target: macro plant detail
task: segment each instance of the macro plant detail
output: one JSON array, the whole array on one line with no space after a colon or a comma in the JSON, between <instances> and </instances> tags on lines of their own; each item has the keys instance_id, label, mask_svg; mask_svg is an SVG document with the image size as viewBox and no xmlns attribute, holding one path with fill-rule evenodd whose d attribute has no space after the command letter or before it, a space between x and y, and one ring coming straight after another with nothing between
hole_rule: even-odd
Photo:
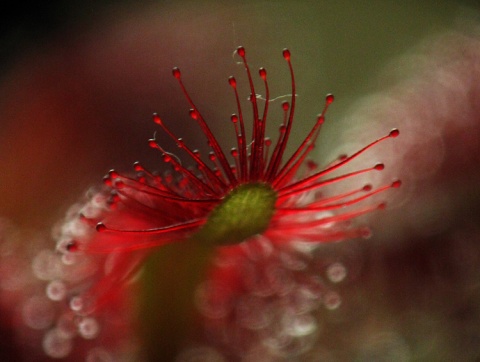
<instances>
[{"instance_id":1,"label":"macro plant detail","mask_svg":"<svg viewBox=\"0 0 480 362\"><path fill-rule=\"evenodd\" d=\"M241 57L247 73L253 117L252 138L247 140L244 117L235 77L229 77L229 83L234 92L237 104L237 113L231 116L238 144L230 152L234 165L230 163L227 153L223 150L183 84L181 73L177 67L173 72L190 106L189 116L197 122L206 138L211 149L209 157L213 167L203 161L198 151L190 149L182 139L173 134L159 116L155 114L153 119L177 144L192 159L197 170L184 166L179 158L166 150L153 138L148 142L151 147L160 151L164 161L172 166L173 172L162 176L154 174L142 167L140 163L133 165L138 176L134 178L111 171L104 181L112 190L109 202L111 208L118 208L122 212L146 216L151 222L148 228L141 229L127 223L108 217L104 220L85 217L88 222L98 222L96 230L111 236L85 243L74 241L69 245L70 251L78 248L87 252L117 252L152 247L192 237L218 245L241 242L272 227L283 232L294 232L310 236L312 241L317 241L315 234L316 228L326 224L350 219L384 205L372 205L365 208L318 219L318 213L340 209L353 205L391 187L399 187L400 180L373 191L369 184L341 195L318 199L304 200L325 186L374 170L383 170L383 164L376 164L371 167L328 179L324 178L350 162L381 141L398 135L399 131L395 129L385 136L373 142L350 156L343 158L320 170L311 164L309 170L299 177L299 170L314 147L328 107L334 100L333 95L327 95L324 109L317 119L312 129L294 153L286 160L285 153L294 121L296 86L289 50L285 49L282 54L290 69L291 81L291 101L282 103L284 116L275 145L265 134L270 98L266 70L260 67L259 74L265 85L265 105L262 113L244 48L239 46L236 53ZM321 242L344 238L348 235L323 233ZM295 224L282 221L296 215L303 216ZM245 213L252 213L256 217L244 218ZM355 233L347 236L359 236Z\"/></svg>"},{"instance_id":2,"label":"macro plant detail","mask_svg":"<svg viewBox=\"0 0 480 362\"><path fill-rule=\"evenodd\" d=\"M153 120L187 157L185 161L162 147L156 139L149 140L149 146L160 152L164 162L171 166L172 171L161 175L150 171L138 163L134 164L134 175L128 175L112 170L105 176L103 188L90 191L86 201L72 207L64 220L55 229L54 236L57 242L56 253L39 254L36 258L40 279L48 281L46 296L56 304L56 322L45 334L43 345L47 354L53 357L63 357L71 353L73 337L79 336L86 340L105 337L112 339L105 324L109 319L103 317L104 311L113 308L120 312L124 310L125 287L134 278L153 249L172 243L188 243L202 246L206 251L205 258L209 259L212 250L220 248L231 258L233 254L244 252L241 245L250 244L247 249L259 244L282 248L295 240L315 244L369 236L368 228L350 224L351 219L385 207L385 203L373 203L372 196L401 185L400 180L375 188L368 184L340 192L328 193L329 187L371 172L382 171L385 165L377 163L367 168L341 173L342 169L377 144L400 135L396 128L350 155L341 157L322 168L308 158L313 150L328 110L335 97L327 94L323 108L310 131L292 154L286 152L293 131L296 105L296 86L290 50L283 50L283 57L288 66L291 79L290 100L280 104L283 115L277 138L273 140L266 136L269 109L275 99L271 99L266 69L260 67L259 74L264 86L264 97L258 95L244 47L235 50L245 67L252 115L252 124L250 133L236 78L230 77L228 81L236 101L237 109L230 119L237 144L228 152L223 149L188 92L179 69L174 67L173 73L190 108L189 116L197 123L211 150L208 157L204 157L171 131L159 115L154 114ZM276 263L285 256L277 250L267 257Z\"/></svg>"}]
</instances>

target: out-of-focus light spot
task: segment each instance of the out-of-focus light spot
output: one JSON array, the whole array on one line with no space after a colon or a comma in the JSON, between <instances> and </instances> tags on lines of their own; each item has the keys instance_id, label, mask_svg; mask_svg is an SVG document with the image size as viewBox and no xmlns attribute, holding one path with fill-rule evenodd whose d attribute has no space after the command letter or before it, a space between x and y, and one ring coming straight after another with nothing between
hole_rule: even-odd
<instances>
[{"instance_id":1,"label":"out-of-focus light spot","mask_svg":"<svg viewBox=\"0 0 480 362\"><path fill-rule=\"evenodd\" d=\"M71 339L66 338L59 333L56 329L52 329L45 334L42 344L45 353L49 356L55 358L63 358L69 355L72 349L73 345Z\"/></svg>"},{"instance_id":2,"label":"out-of-focus light spot","mask_svg":"<svg viewBox=\"0 0 480 362\"><path fill-rule=\"evenodd\" d=\"M370 336L364 345L361 351L357 356L356 361L362 362L379 361L385 361L406 362L411 360L411 354L408 345L402 337L394 333L383 333L378 335Z\"/></svg>"},{"instance_id":3,"label":"out-of-focus light spot","mask_svg":"<svg viewBox=\"0 0 480 362\"><path fill-rule=\"evenodd\" d=\"M84 305L83 300L81 297L77 296L71 299L69 303L70 309L75 312L81 311Z\"/></svg>"},{"instance_id":4,"label":"out-of-focus light spot","mask_svg":"<svg viewBox=\"0 0 480 362\"><path fill-rule=\"evenodd\" d=\"M228 296L228 290L224 289L221 285L212 283L207 281L201 284L197 289L195 296L195 302L198 309L202 314L208 318L218 319L226 316L231 310L232 306Z\"/></svg>"},{"instance_id":5,"label":"out-of-focus light spot","mask_svg":"<svg viewBox=\"0 0 480 362\"><path fill-rule=\"evenodd\" d=\"M73 337L77 334L77 330L76 317L72 312L68 312L66 313L65 313L59 317L56 324L58 333L63 337L66 338L71 338Z\"/></svg>"},{"instance_id":6,"label":"out-of-focus light spot","mask_svg":"<svg viewBox=\"0 0 480 362\"><path fill-rule=\"evenodd\" d=\"M330 281L334 283L338 283L344 280L347 274L347 271L345 267L342 263L338 262L337 262L328 266L326 272L327 276Z\"/></svg>"},{"instance_id":7,"label":"out-of-focus light spot","mask_svg":"<svg viewBox=\"0 0 480 362\"><path fill-rule=\"evenodd\" d=\"M184 351L178 355L176 361L179 362L226 362L226 360L219 352L212 348L208 347L194 347L196 348L191 348Z\"/></svg>"},{"instance_id":8,"label":"out-of-focus light spot","mask_svg":"<svg viewBox=\"0 0 480 362\"><path fill-rule=\"evenodd\" d=\"M327 292L326 292L323 298L323 303L325 307L329 310L333 310L338 309L342 302L340 295L337 292L333 291L329 291Z\"/></svg>"},{"instance_id":9,"label":"out-of-focus light spot","mask_svg":"<svg viewBox=\"0 0 480 362\"><path fill-rule=\"evenodd\" d=\"M83 338L88 339L92 339L96 338L99 332L100 328L100 327L96 319L91 317L86 317L79 321L78 325L78 329L79 333Z\"/></svg>"},{"instance_id":10,"label":"out-of-focus light spot","mask_svg":"<svg viewBox=\"0 0 480 362\"><path fill-rule=\"evenodd\" d=\"M62 270L61 265L57 256L50 250L42 250L37 254L33 260L32 265L32 269L34 274L38 279L43 280L53 280L62 275Z\"/></svg>"},{"instance_id":11,"label":"out-of-focus light spot","mask_svg":"<svg viewBox=\"0 0 480 362\"><path fill-rule=\"evenodd\" d=\"M255 330L265 328L271 322L272 318L272 310L266 303L263 298L256 297L254 296L246 295L241 298L236 306L237 317L240 325L245 328Z\"/></svg>"},{"instance_id":12,"label":"out-of-focus light spot","mask_svg":"<svg viewBox=\"0 0 480 362\"><path fill-rule=\"evenodd\" d=\"M289 335L296 336L303 336L308 335L314 333L317 329L317 323L315 319L312 315L308 314L296 316L290 320L287 326L287 330Z\"/></svg>"},{"instance_id":13,"label":"out-of-focus light spot","mask_svg":"<svg viewBox=\"0 0 480 362\"><path fill-rule=\"evenodd\" d=\"M86 356L85 362L114 362L113 356L106 350L102 348L98 347L97 347L95 348L94 348L89 351L88 352Z\"/></svg>"},{"instance_id":14,"label":"out-of-focus light spot","mask_svg":"<svg viewBox=\"0 0 480 362\"><path fill-rule=\"evenodd\" d=\"M33 296L25 302L22 308L22 316L25 324L33 329L37 329L39 330L47 328L52 324L54 317L54 309L52 304L50 300L45 297L41 296Z\"/></svg>"},{"instance_id":15,"label":"out-of-focus light spot","mask_svg":"<svg viewBox=\"0 0 480 362\"><path fill-rule=\"evenodd\" d=\"M65 285L62 281L56 280L51 282L47 285L46 289L46 293L47 297L53 301L59 301L64 299L66 295L66 290L67 290Z\"/></svg>"}]
</instances>

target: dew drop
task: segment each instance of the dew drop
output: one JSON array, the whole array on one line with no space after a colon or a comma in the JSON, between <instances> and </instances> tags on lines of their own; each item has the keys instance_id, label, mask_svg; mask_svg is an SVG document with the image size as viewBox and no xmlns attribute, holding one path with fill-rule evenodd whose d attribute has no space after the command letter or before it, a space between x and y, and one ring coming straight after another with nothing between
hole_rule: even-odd
<instances>
[{"instance_id":1,"label":"dew drop","mask_svg":"<svg viewBox=\"0 0 480 362\"><path fill-rule=\"evenodd\" d=\"M383 163L378 163L380 164L376 164L374 167L374 169L379 171L384 170L385 167Z\"/></svg>"},{"instance_id":2,"label":"dew drop","mask_svg":"<svg viewBox=\"0 0 480 362\"><path fill-rule=\"evenodd\" d=\"M290 107L289 102L285 101L286 102L282 102L282 108L284 111L288 111L289 107Z\"/></svg>"},{"instance_id":3,"label":"dew drop","mask_svg":"<svg viewBox=\"0 0 480 362\"><path fill-rule=\"evenodd\" d=\"M285 60L290 61L291 54L289 50L288 49L284 49L282 52L282 54Z\"/></svg>"},{"instance_id":4,"label":"dew drop","mask_svg":"<svg viewBox=\"0 0 480 362\"><path fill-rule=\"evenodd\" d=\"M70 338L66 338L59 333L56 328L49 331L45 334L42 342L42 346L45 353L49 356L53 358L63 358L69 355L72 349L73 344Z\"/></svg>"},{"instance_id":5,"label":"dew drop","mask_svg":"<svg viewBox=\"0 0 480 362\"><path fill-rule=\"evenodd\" d=\"M236 114L232 114L231 116L231 120L233 123L237 123L238 121L238 116Z\"/></svg>"},{"instance_id":6,"label":"dew drop","mask_svg":"<svg viewBox=\"0 0 480 362\"><path fill-rule=\"evenodd\" d=\"M96 319L91 317L86 317L81 320L78 324L78 331L81 336L86 339L93 339L97 337L99 333L100 329L99 325Z\"/></svg>"},{"instance_id":7,"label":"dew drop","mask_svg":"<svg viewBox=\"0 0 480 362\"><path fill-rule=\"evenodd\" d=\"M64 299L66 295L66 287L65 285L62 281L58 280L54 280L49 283L46 288L46 294L49 299L53 301L59 301Z\"/></svg>"},{"instance_id":8,"label":"dew drop","mask_svg":"<svg viewBox=\"0 0 480 362\"><path fill-rule=\"evenodd\" d=\"M325 99L327 104L331 104L334 100L334 95L332 94L327 94Z\"/></svg>"},{"instance_id":9,"label":"dew drop","mask_svg":"<svg viewBox=\"0 0 480 362\"><path fill-rule=\"evenodd\" d=\"M231 86L233 87L231 88L236 88L236 84L237 85L235 77L231 76L228 79L228 81L230 85Z\"/></svg>"}]
</instances>

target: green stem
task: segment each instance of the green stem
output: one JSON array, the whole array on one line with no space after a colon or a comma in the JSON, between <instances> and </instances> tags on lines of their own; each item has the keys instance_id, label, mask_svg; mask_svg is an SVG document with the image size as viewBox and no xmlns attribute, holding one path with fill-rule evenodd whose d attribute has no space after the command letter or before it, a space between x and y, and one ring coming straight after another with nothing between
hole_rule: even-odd
<instances>
[{"instance_id":1,"label":"green stem","mask_svg":"<svg viewBox=\"0 0 480 362\"><path fill-rule=\"evenodd\" d=\"M147 261L143 275L142 296L141 300L142 340L147 361L174 361L185 340L185 336L192 332L192 326L195 320L194 301L194 295L196 287L205 277L206 271L211 260L214 250L212 243L200 241L194 237L189 240L164 246Z\"/></svg>"}]
</instances>

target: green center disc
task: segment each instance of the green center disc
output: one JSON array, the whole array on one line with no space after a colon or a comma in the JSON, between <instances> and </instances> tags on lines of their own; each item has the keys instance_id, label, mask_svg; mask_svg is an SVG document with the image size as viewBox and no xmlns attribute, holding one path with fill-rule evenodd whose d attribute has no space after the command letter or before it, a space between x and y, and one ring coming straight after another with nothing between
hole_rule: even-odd
<instances>
[{"instance_id":1,"label":"green center disc","mask_svg":"<svg viewBox=\"0 0 480 362\"><path fill-rule=\"evenodd\" d=\"M262 183L243 184L231 191L225 198L211 213L206 224L194 237L202 240L207 241L219 246L239 243L250 237L263 232L267 228L275 210L275 205L277 198L277 193L272 189L270 185Z\"/></svg>"}]
</instances>

